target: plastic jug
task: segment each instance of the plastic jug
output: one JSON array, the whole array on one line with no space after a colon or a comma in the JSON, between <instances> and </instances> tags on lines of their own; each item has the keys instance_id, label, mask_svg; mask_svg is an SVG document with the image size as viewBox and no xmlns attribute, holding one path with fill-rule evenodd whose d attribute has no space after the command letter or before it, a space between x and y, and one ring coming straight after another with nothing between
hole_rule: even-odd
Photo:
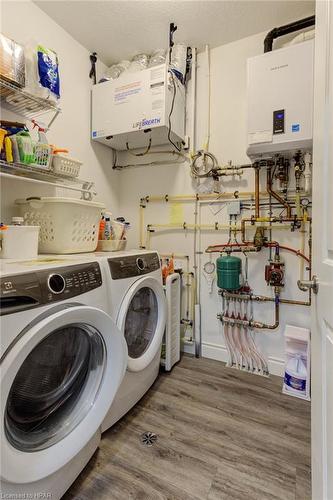
<instances>
[{"instance_id":1,"label":"plastic jug","mask_svg":"<svg viewBox=\"0 0 333 500\"><path fill-rule=\"evenodd\" d=\"M292 392L299 393L305 393L306 389L307 369L304 363L300 354L296 354L296 355L290 358L286 365L285 372L284 381L286 385L288 390Z\"/></svg>"}]
</instances>

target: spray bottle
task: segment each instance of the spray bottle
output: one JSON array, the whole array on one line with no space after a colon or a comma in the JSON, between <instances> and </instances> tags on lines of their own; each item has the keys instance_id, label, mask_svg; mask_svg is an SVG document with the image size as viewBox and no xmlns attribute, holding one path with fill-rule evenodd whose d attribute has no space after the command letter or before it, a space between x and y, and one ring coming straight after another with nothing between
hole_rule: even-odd
<instances>
[{"instance_id":1,"label":"spray bottle","mask_svg":"<svg viewBox=\"0 0 333 500\"><path fill-rule=\"evenodd\" d=\"M48 144L48 142L46 134L47 128L44 124L40 123L39 124L36 120L32 120L33 125L33 129L37 127L38 131L38 140L39 144Z\"/></svg>"}]
</instances>

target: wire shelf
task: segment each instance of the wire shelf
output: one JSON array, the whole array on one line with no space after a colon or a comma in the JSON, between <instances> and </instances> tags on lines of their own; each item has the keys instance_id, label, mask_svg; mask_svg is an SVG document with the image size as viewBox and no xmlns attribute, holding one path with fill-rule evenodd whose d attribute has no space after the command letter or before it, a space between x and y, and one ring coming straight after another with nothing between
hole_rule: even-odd
<instances>
[{"instance_id":1,"label":"wire shelf","mask_svg":"<svg viewBox=\"0 0 333 500\"><path fill-rule=\"evenodd\" d=\"M75 177L70 177L60 174L56 174L49 170L45 170L41 168L31 166L21 163L9 163L3 160L0 160L0 174L7 177L9 176L22 178L28 181L32 181L52 185L55 187L65 188L81 192L84 199L91 199L97 193L93 190L94 186L94 182L88 181Z\"/></svg>"},{"instance_id":2,"label":"wire shelf","mask_svg":"<svg viewBox=\"0 0 333 500\"><path fill-rule=\"evenodd\" d=\"M60 108L54 103L52 101L35 96L5 80L0 77L0 97L3 104L14 112L26 118L31 119L44 113L51 112L55 113L51 121L50 120L49 126L51 125L60 112Z\"/></svg>"}]
</instances>

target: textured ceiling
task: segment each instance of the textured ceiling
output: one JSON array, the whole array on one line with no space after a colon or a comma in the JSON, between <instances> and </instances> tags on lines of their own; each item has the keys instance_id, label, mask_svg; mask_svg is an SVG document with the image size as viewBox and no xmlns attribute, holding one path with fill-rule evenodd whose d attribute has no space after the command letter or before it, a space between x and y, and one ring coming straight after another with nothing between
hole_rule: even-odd
<instances>
[{"instance_id":1,"label":"textured ceiling","mask_svg":"<svg viewBox=\"0 0 333 500\"><path fill-rule=\"evenodd\" d=\"M96 51L100 59L108 65L119 60L128 58L141 51L150 52L155 48L167 48L169 22L175 22L178 26L174 41L183 42L200 49L207 43L212 47L220 45L305 17L314 13L314 1L289 0L285 1L252 1L196 0L178 1L161 0L142 1L112 0L106 1L92 0L88 1L74 0L67 1L59 0L35 0L35 3L78 41L90 51Z\"/></svg>"}]
</instances>

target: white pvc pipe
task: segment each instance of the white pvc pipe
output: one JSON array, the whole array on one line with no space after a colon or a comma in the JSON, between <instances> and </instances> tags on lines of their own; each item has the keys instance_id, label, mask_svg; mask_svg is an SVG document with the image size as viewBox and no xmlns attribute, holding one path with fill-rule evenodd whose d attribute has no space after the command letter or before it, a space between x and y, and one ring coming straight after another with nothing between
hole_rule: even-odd
<instances>
[{"instance_id":1,"label":"white pvc pipe","mask_svg":"<svg viewBox=\"0 0 333 500\"><path fill-rule=\"evenodd\" d=\"M195 304L195 353L196 357L201 357L202 353L202 349L201 328L201 317L200 304L196 303L198 304Z\"/></svg>"},{"instance_id":2,"label":"white pvc pipe","mask_svg":"<svg viewBox=\"0 0 333 500\"><path fill-rule=\"evenodd\" d=\"M196 95L197 63L197 49L194 47L192 47L192 64L191 69L192 93L191 97L192 119L191 134L190 139L191 143L190 146L190 150L194 154L195 150L196 140L195 134L196 136Z\"/></svg>"},{"instance_id":3,"label":"white pvc pipe","mask_svg":"<svg viewBox=\"0 0 333 500\"><path fill-rule=\"evenodd\" d=\"M209 151L210 133L211 111L211 88L210 67L210 50L209 45L206 45L205 48L206 61L207 71L206 75L207 81L207 134L204 146L204 150Z\"/></svg>"}]
</instances>

